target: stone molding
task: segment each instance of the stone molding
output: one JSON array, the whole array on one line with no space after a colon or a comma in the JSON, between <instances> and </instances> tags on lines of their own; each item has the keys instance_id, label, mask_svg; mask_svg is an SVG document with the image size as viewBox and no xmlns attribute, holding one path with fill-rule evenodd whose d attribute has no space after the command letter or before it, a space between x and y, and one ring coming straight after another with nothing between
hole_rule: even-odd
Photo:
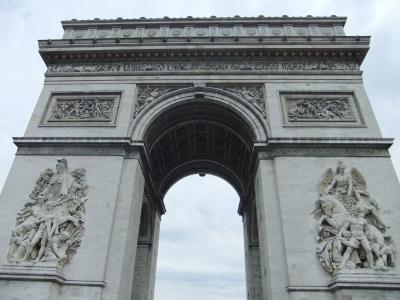
<instances>
[{"instance_id":1,"label":"stone molding","mask_svg":"<svg viewBox=\"0 0 400 300\"><path fill-rule=\"evenodd\" d=\"M247 101L238 96L237 95L219 88L207 86L205 82L194 82L193 86L179 88L163 95L148 103L131 123L129 133L134 139L141 140L144 138L145 127L144 125L162 111L167 109L173 105L188 103L188 99L197 103L203 103L205 104L213 102L225 106L233 106L243 117L253 129L257 140L264 141L269 134L269 129L266 121L259 109L257 109ZM236 86L243 86L244 82L238 82ZM263 83L261 82L254 85L260 85ZM250 115L254 117L249 118Z\"/></svg>"},{"instance_id":2,"label":"stone molding","mask_svg":"<svg viewBox=\"0 0 400 300\"><path fill-rule=\"evenodd\" d=\"M269 159L279 156L370 156L377 156L390 157L388 151L394 140L390 138L269 138L267 142L259 142L254 144L254 153L257 153L259 159ZM138 141L134 141L127 137L89 138L77 138L53 137L49 138L41 137L16 137L12 140L18 148L17 155L103 155L108 156L113 155L122 156L126 156L130 158L137 158L144 147L143 142Z\"/></svg>"},{"instance_id":3,"label":"stone molding","mask_svg":"<svg viewBox=\"0 0 400 300\"><path fill-rule=\"evenodd\" d=\"M244 16L234 15L236 16L216 17L218 16L202 17L194 17L190 16L184 17L173 17L165 16L161 18L154 17L148 18L144 17L128 19L130 18L102 19L98 18L82 20L73 19L69 20L65 20L61 22L64 29L70 26L76 28L80 26L90 26L100 25L105 26L118 25L143 25L178 24L182 25L187 23L192 24L213 24L215 23L220 24L225 23L232 24L237 23L242 24L253 23L260 24L262 23L277 24L281 23L286 24L296 23L329 25L336 24L342 26L346 24L347 17L334 15L328 16L313 16L311 15L294 17L286 15L271 17L273 16L265 16L261 15L257 16Z\"/></svg>"},{"instance_id":4,"label":"stone molding","mask_svg":"<svg viewBox=\"0 0 400 300\"><path fill-rule=\"evenodd\" d=\"M126 62L104 63L75 63L53 64L49 65L46 74L47 77L67 76L74 76L111 75L127 75L144 74L148 75L157 74L215 74L279 74L349 74L360 75L359 65L353 62L345 61L341 62L329 61L314 61L313 62L297 61L276 62L272 61L249 61L245 62L235 61L212 61L204 62L188 61L166 62Z\"/></svg>"},{"instance_id":5,"label":"stone molding","mask_svg":"<svg viewBox=\"0 0 400 300\"><path fill-rule=\"evenodd\" d=\"M260 143L255 144L255 153L259 159L272 159L276 157L294 156L309 157L390 157L388 150L393 143L393 139L383 138L269 138L267 143L264 144Z\"/></svg>"},{"instance_id":6,"label":"stone molding","mask_svg":"<svg viewBox=\"0 0 400 300\"><path fill-rule=\"evenodd\" d=\"M333 35L340 36L346 35L343 30L346 18L333 16L329 17L289 17L285 16L281 17L246 17L218 18L214 16L208 18L173 18L165 17L162 19L148 19L144 18L136 19L130 19L102 20L98 19L90 20L79 20L63 21L62 23L64 30L64 38L83 39L81 38L130 37L200 37L259 36L302 36L306 35L315 36L321 35L329 36Z\"/></svg>"},{"instance_id":7,"label":"stone molding","mask_svg":"<svg viewBox=\"0 0 400 300\"><path fill-rule=\"evenodd\" d=\"M308 91L290 92L280 91L280 97L283 119L283 126L300 126L309 127L313 126L324 127L358 127L363 126L363 119L359 110L357 101L353 92L343 92L339 91L319 92Z\"/></svg>"},{"instance_id":8,"label":"stone molding","mask_svg":"<svg viewBox=\"0 0 400 300\"><path fill-rule=\"evenodd\" d=\"M149 104L158 103L168 98L187 93L193 93L196 95L206 95L207 92L217 92L227 96L237 98L241 101L257 109L265 119L267 117L263 84L254 84L232 83L228 85L198 85L192 86L186 85L138 85L137 99L135 109L134 118Z\"/></svg>"},{"instance_id":9,"label":"stone molding","mask_svg":"<svg viewBox=\"0 0 400 300\"><path fill-rule=\"evenodd\" d=\"M121 96L121 92L117 93L54 93L51 95L42 119L40 126L115 126L119 108L119 104Z\"/></svg>"},{"instance_id":10,"label":"stone molding","mask_svg":"<svg viewBox=\"0 0 400 300\"><path fill-rule=\"evenodd\" d=\"M289 285L286 289L290 292L334 292L341 289L367 289L390 290L400 290L400 275L394 272L387 272L371 270L364 270L360 271L352 270L343 270L334 274L332 279L327 286L295 286Z\"/></svg>"},{"instance_id":11,"label":"stone molding","mask_svg":"<svg viewBox=\"0 0 400 300\"><path fill-rule=\"evenodd\" d=\"M66 279L64 275L62 270L58 267L47 264L39 264L34 266L30 265L17 265L9 265L5 264L0 267L0 279L3 280L33 281L38 281L55 283L61 286L87 286L104 288L107 284L103 281L70 280Z\"/></svg>"}]
</instances>

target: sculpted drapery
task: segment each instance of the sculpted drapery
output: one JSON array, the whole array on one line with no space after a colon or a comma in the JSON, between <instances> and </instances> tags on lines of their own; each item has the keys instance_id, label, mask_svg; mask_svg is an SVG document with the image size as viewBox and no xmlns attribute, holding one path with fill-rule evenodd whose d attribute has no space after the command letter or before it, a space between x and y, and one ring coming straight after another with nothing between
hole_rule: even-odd
<instances>
[{"instance_id":1,"label":"sculpted drapery","mask_svg":"<svg viewBox=\"0 0 400 300\"><path fill-rule=\"evenodd\" d=\"M85 205L88 187L85 181L85 169L75 169L69 172L67 162L64 158L57 160L55 173L52 169L46 169L39 177L36 182L36 186L30 195L22 210L17 215L16 228L12 231L8 255L7 257L10 263L55 261L60 265L64 265L70 261L76 250L80 245L84 229L83 222L84 224Z\"/></svg>"},{"instance_id":2,"label":"sculpted drapery","mask_svg":"<svg viewBox=\"0 0 400 300\"><path fill-rule=\"evenodd\" d=\"M387 270L394 265L395 248L392 238L387 232L390 227L385 224L379 214L379 208L377 203L366 190L366 183L362 175L357 169L353 168L349 171L340 160L334 173L331 168L325 172L324 177L320 185L320 197L316 204L314 214L318 222L318 246L317 251L321 264L325 270L331 273L339 269L348 269L369 268L377 270Z\"/></svg>"}]
</instances>

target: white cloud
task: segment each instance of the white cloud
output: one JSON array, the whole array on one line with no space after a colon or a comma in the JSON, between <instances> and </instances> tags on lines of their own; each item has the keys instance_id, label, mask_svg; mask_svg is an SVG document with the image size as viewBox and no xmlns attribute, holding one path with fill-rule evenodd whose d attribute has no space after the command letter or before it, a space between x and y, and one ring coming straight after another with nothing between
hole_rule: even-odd
<instances>
[{"instance_id":1,"label":"white cloud","mask_svg":"<svg viewBox=\"0 0 400 300\"><path fill-rule=\"evenodd\" d=\"M41 89L43 80L44 66L37 52L37 39L58 38L62 35L60 20L76 18L81 19L122 17L126 18L176 16L250 16L272 16L329 15L334 14L348 17L346 32L353 35L372 35L372 44L363 67L366 88L384 136L400 138L399 127L399 101L398 92L400 61L400 37L398 30L400 23L400 2L396 0L309 0L305 1L217 0L198 1L178 0L152 0L142 1L134 0L112 1L41 0L33 1L11 0L0 0L0 34L2 41L0 49L0 80L2 87L0 99L2 114L0 121L0 188L4 182L11 165L16 148L11 143L11 136L22 136ZM197 299L193 295L198 293L198 299L230 299L243 298L243 250L240 218L236 214L237 196L231 188L222 186L220 181L208 177L199 179L186 178L176 186L176 195L171 189L166 200L168 214L163 218L158 279L159 294L157 299ZM400 173L400 151L399 140L391 151L397 172ZM233 283L222 288L214 279L220 275ZM205 181L212 194L206 196L202 194ZM176 288L179 278L193 278ZM176 257L176 252L183 249L187 251ZM222 195L216 200L212 195ZM204 241L200 246L194 242ZM211 243L213 248L205 248ZM187 199L186 195L191 195L191 199ZM198 284L202 279L204 284Z\"/></svg>"},{"instance_id":2,"label":"white cloud","mask_svg":"<svg viewBox=\"0 0 400 300\"><path fill-rule=\"evenodd\" d=\"M215 176L208 175L204 178L194 175L182 179L171 188L165 198L167 213L162 219L156 287L156 299L162 300L175 299L245 299L244 266L244 250L241 217L235 214L239 200L237 194L229 184Z\"/></svg>"}]
</instances>

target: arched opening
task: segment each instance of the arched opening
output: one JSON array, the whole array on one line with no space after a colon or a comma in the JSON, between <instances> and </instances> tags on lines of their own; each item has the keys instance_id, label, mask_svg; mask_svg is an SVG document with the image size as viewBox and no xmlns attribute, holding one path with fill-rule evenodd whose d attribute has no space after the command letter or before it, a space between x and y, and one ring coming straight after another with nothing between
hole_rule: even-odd
<instances>
[{"instance_id":1,"label":"arched opening","mask_svg":"<svg viewBox=\"0 0 400 300\"><path fill-rule=\"evenodd\" d=\"M163 217L160 235L155 294L155 299L159 300L178 299L211 299L215 300L230 299L245 299L245 274L242 227L241 219L235 212L239 197L234 188L224 180L211 175L203 177L192 175L184 178L175 183L167 193L165 197L165 203L168 213Z\"/></svg>"},{"instance_id":2,"label":"arched opening","mask_svg":"<svg viewBox=\"0 0 400 300\"><path fill-rule=\"evenodd\" d=\"M169 188L182 177L195 173L209 173L223 178L235 188L241 198L244 197L251 177L249 168L255 137L249 125L232 110L226 107L210 102L206 98L192 103L185 103L174 107L162 113L152 122L145 135L144 140L149 156L152 172L152 179L158 195L163 198Z\"/></svg>"},{"instance_id":3,"label":"arched opening","mask_svg":"<svg viewBox=\"0 0 400 300\"><path fill-rule=\"evenodd\" d=\"M133 136L143 141L146 150L148 165L148 179L146 189L151 193L151 203L163 201L169 189L181 179L189 175L198 174L202 176L206 174L214 175L223 179L233 187L239 199L239 207L238 212L243 216L243 238L239 240L241 250L245 241L245 253L238 256L245 257L246 271L247 299L255 299L260 295L261 275L260 270L255 266L260 265L258 250L257 224L255 211L253 182L254 178L254 144L267 135L262 126L255 126L259 119L257 115L252 115L252 111L247 107L242 108L241 104L230 105L226 100L217 99L211 94L207 98L207 93L199 95L193 94L191 99L187 94L182 98L171 98L157 104L143 115L138 117L146 120L145 124L140 125L141 120L137 120L137 130L133 132ZM154 260L149 256L140 259L145 261L150 257L149 266L144 267L143 263L139 262L143 269L136 269L135 278L141 278L142 274L151 274L149 282L133 289L145 290L137 294L149 295L138 299L151 299L154 291L155 271ZM155 237L159 234L153 229L152 250L146 251L154 257L157 255ZM194 197L195 190L191 193L187 193L186 197ZM148 220L142 219L142 222L152 223ZM218 192L212 199L218 199ZM138 243L138 253L142 252ZM214 226L217 233L219 226ZM230 251L229 246L224 251ZM207 189L207 185L200 188ZM206 202L203 207L208 207ZM156 224L153 228L159 228ZM193 299L193 295L187 297ZM231 295L232 300L236 298ZM221 221L227 218L222 217Z\"/></svg>"}]
</instances>

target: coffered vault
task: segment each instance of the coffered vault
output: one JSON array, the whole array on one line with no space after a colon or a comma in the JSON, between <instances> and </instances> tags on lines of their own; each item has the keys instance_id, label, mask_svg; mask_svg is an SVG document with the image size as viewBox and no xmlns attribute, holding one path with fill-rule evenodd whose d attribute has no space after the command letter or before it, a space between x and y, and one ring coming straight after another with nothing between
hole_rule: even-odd
<instances>
[{"instance_id":1,"label":"coffered vault","mask_svg":"<svg viewBox=\"0 0 400 300\"><path fill-rule=\"evenodd\" d=\"M365 36L347 36L344 31L345 17L285 17L275 18L259 16L250 18L187 18L91 20L62 21L64 32L62 39L39 40L39 52L47 67L43 89L24 136L13 139L19 149L0 198L0 250L2 259L0 269L0 293L4 299L101 300L153 299L160 220L165 211L163 199L170 186L184 176L194 173L211 173L226 179L240 195L239 212L243 220L245 247L247 299L314 300L399 299L400 293L399 259L396 254L400 233L399 184L388 153L392 140L382 137L363 85L360 67L368 51L370 38Z\"/></svg>"}]
</instances>

